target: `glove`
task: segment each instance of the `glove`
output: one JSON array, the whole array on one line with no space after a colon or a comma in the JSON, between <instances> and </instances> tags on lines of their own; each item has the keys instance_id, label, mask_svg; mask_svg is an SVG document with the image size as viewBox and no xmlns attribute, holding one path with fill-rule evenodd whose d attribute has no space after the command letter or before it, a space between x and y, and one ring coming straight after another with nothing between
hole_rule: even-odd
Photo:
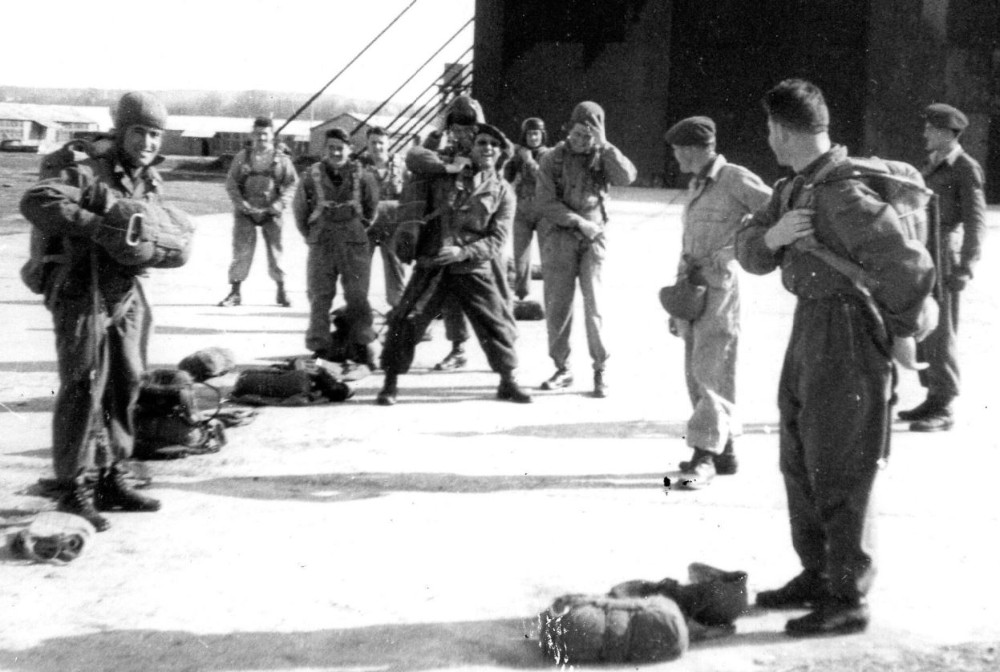
<instances>
[{"instance_id":1,"label":"glove","mask_svg":"<svg viewBox=\"0 0 1000 672\"><path fill-rule=\"evenodd\" d=\"M944 282L944 286L948 291L957 293L963 291L971 278L970 274L964 271L956 271L947 277Z\"/></svg>"}]
</instances>

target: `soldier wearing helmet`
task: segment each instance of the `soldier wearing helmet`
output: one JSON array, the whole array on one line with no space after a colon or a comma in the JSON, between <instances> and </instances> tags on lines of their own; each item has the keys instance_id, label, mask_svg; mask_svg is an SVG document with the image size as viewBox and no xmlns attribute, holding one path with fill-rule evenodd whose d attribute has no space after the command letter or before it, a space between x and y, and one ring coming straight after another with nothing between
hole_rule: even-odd
<instances>
[{"instance_id":1,"label":"soldier wearing helmet","mask_svg":"<svg viewBox=\"0 0 1000 672\"><path fill-rule=\"evenodd\" d=\"M531 269L531 244L536 228L541 216L535 202L537 178L541 157L551 149L547 146L548 137L544 121L536 116L522 121L520 144L516 149L512 158L505 167L505 178L514 186L518 202L513 227L513 260L516 280L514 290L517 297L523 300L530 293Z\"/></svg>"}]
</instances>

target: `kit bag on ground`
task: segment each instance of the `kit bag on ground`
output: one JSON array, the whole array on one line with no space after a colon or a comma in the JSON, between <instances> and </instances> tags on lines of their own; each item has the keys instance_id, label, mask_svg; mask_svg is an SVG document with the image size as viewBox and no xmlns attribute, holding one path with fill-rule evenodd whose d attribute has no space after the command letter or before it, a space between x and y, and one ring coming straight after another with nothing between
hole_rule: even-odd
<instances>
[{"instance_id":1,"label":"kit bag on ground","mask_svg":"<svg viewBox=\"0 0 1000 672\"><path fill-rule=\"evenodd\" d=\"M178 365L179 369L188 373L197 382L202 382L211 378L226 374L235 367L235 356L230 349L218 347L209 347L201 349L182 359Z\"/></svg>"},{"instance_id":2,"label":"kit bag on ground","mask_svg":"<svg viewBox=\"0 0 1000 672\"><path fill-rule=\"evenodd\" d=\"M257 367L240 371L230 395L230 400L236 403L259 406L264 405L291 406L319 404L333 402L341 402L353 396L353 390L344 382L335 377L329 370L307 357L299 357L268 367Z\"/></svg>"},{"instance_id":3,"label":"kit bag on ground","mask_svg":"<svg viewBox=\"0 0 1000 672\"><path fill-rule=\"evenodd\" d=\"M613 597L644 597L659 595L675 600L687 618L705 626L732 626L737 618L748 610L747 573L742 571L726 571L700 563L693 563L688 566L689 583L685 584L668 577L658 582L639 580L627 581L612 587L608 594Z\"/></svg>"},{"instance_id":4,"label":"kit bag on ground","mask_svg":"<svg viewBox=\"0 0 1000 672\"><path fill-rule=\"evenodd\" d=\"M603 596L571 594L560 597L546 610L539 615L540 645L544 654L560 665L600 662L613 663L648 663L675 660L688 649L689 635L684 615L675 601L660 595L618 598Z\"/></svg>"},{"instance_id":5,"label":"kit bag on ground","mask_svg":"<svg viewBox=\"0 0 1000 672\"><path fill-rule=\"evenodd\" d=\"M135 413L135 445L133 457L144 460L155 459L172 459L195 454L218 452L226 442L223 423L213 414L207 416L198 409L192 377L187 372L170 369L155 369L146 373L141 385Z\"/></svg>"},{"instance_id":6,"label":"kit bag on ground","mask_svg":"<svg viewBox=\"0 0 1000 672\"><path fill-rule=\"evenodd\" d=\"M116 202L104 216L94 236L94 240L104 248L112 258L124 265L157 268L176 268L184 265L189 259L195 230L193 220L183 211L168 205L159 205L135 199L121 199Z\"/></svg>"}]
</instances>

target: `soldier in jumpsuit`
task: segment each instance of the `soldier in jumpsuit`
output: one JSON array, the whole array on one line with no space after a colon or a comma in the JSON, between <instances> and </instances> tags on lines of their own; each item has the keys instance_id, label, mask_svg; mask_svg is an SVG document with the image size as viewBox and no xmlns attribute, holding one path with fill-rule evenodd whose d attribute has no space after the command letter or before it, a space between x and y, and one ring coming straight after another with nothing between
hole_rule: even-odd
<instances>
[{"instance_id":1,"label":"soldier in jumpsuit","mask_svg":"<svg viewBox=\"0 0 1000 672\"><path fill-rule=\"evenodd\" d=\"M536 206L542 218L538 228L544 284L544 297L548 334L549 354L556 367L555 373L542 384L542 389L550 390L568 387L573 383L569 360L575 289L578 281L584 300L584 314L589 352L593 363L594 381L593 395L599 398L606 396L605 364L609 354L603 339L601 305L602 266L606 253L608 216L605 204L610 186L626 186L635 180L637 173L633 164L619 149L606 140L604 110L595 102L586 101L577 105L570 116L568 140L560 142L542 158L537 180Z\"/></svg>"},{"instance_id":2,"label":"soldier in jumpsuit","mask_svg":"<svg viewBox=\"0 0 1000 672\"><path fill-rule=\"evenodd\" d=\"M162 180L153 165L163 160L159 154L168 113L160 101L144 91L123 94L116 109L114 137L110 147L63 169L59 176L45 179L27 191L20 202L24 217L62 246L44 286L45 302L53 317L60 383L53 414L53 454L55 474L62 493L57 506L58 510L83 516L100 532L111 526L100 510L157 511L161 503L134 491L125 480L128 471L122 462L131 456L134 443L134 411L146 362L146 348L153 319L135 267L121 265L92 240L108 209L120 198L160 203ZM96 468L100 474L93 490L87 472Z\"/></svg>"},{"instance_id":3,"label":"soldier in jumpsuit","mask_svg":"<svg viewBox=\"0 0 1000 672\"><path fill-rule=\"evenodd\" d=\"M371 253L378 247L381 255L387 304L391 307L398 305L405 282L404 266L396 255L394 247L394 237L397 221L398 200L402 190L406 174L403 157L396 154L389 154L387 149L388 135L385 129L376 126L366 131L367 151L358 161L375 177L379 185L379 198L378 212L375 222L368 231Z\"/></svg>"},{"instance_id":4,"label":"soldier in jumpsuit","mask_svg":"<svg viewBox=\"0 0 1000 672\"><path fill-rule=\"evenodd\" d=\"M984 173L979 163L966 152L959 143L960 136L968 125L968 119L960 110L948 105L937 103L926 108L924 137L930 154L922 172L927 186L939 196L940 234L931 238L930 247L940 242L940 249L935 256L939 261L938 276L942 285L939 325L917 348L918 360L927 362L928 367L919 373L920 384L928 390L926 400L916 407L899 413L900 419L911 422L910 430L926 432L950 430L954 423L952 401L961 392L957 348L960 295L973 276L974 267L981 255L981 244L985 229Z\"/></svg>"},{"instance_id":5,"label":"soldier in jumpsuit","mask_svg":"<svg viewBox=\"0 0 1000 672\"><path fill-rule=\"evenodd\" d=\"M386 379L377 399L378 404L388 406L397 403L398 376L408 371L413 359L415 347L432 319L439 314L446 299L455 301L470 322L493 370L501 375L496 398L517 403L530 403L532 398L520 388L516 378L518 359L515 349L516 331L505 272L504 246L509 234L516 201L512 189L499 172L510 151L509 142L500 130L483 122L468 125L452 124L451 131L457 135L468 135L472 147L468 162L446 162L435 152L417 147L408 154L407 165L416 178L426 181L428 199L424 210L432 213L416 240L415 268L399 305L391 314L381 360Z\"/></svg>"},{"instance_id":6,"label":"soldier in jumpsuit","mask_svg":"<svg viewBox=\"0 0 1000 672\"><path fill-rule=\"evenodd\" d=\"M793 78L777 84L762 100L768 117L769 143L779 163L795 170L795 179L776 185L770 204L753 216L736 238L737 261L750 273L766 274L780 267L783 285L798 298L777 396L780 414L780 465L786 489L793 546L804 570L783 587L758 593L757 604L765 608L812 608L807 615L786 622L786 633L802 636L856 632L868 627L869 613L865 598L876 572L870 529L871 497L878 465L888 454L895 373L893 357L914 349L913 339L930 330L923 311L934 284L933 263L926 249L910 240L894 210L858 180L841 180L814 191L811 201L803 201L810 179L830 164L847 160L846 149L832 144L828 132L829 114L822 92L810 82ZM807 250L816 243L863 266L873 278L870 302L850 280ZM812 209L798 207L803 202L812 202Z\"/></svg>"},{"instance_id":7,"label":"soldier in jumpsuit","mask_svg":"<svg viewBox=\"0 0 1000 672\"><path fill-rule=\"evenodd\" d=\"M683 484L692 489L710 483L715 474L733 474L738 469L732 439L741 432L735 412L735 380L740 321L739 290L734 245L735 235L745 218L765 206L772 192L757 175L716 153L716 128L713 120L703 115L682 120L669 129L665 136L683 173L692 174L683 214L682 255L678 267L678 277L695 277L696 283L707 286L706 311L695 321L671 319L671 330L685 340L685 375L693 410L687 424L686 442L694 451L691 460L681 463Z\"/></svg>"},{"instance_id":8,"label":"soldier in jumpsuit","mask_svg":"<svg viewBox=\"0 0 1000 672\"><path fill-rule=\"evenodd\" d=\"M372 342L375 338L372 311L368 296L370 277L371 256L367 231L376 215L379 196L378 184L371 174L349 158L350 146L348 135L342 129L332 129L326 132L326 157L310 167L300 180L293 201L293 210L297 227L307 243L307 289L310 305L310 316L305 341L307 348L322 358L332 344L330 309L336 295L338 278L343 286L345 304L345 318L349 326L348 343L366 348L367 365L374 369Z\"/></svg>"},{"instance_id":9,"label":"soldier in jumpsuit","mask_svg":"<svg viewBox=\"0 0 1000 672\"><path fill-rule=\"evenodd\" d=\"M226 179L226 189L234 208L232 240L233 257L228 272L228 278L231 285L230 293L218 304L222 307L241 305L241 285L248 277L256 248L258 227L261 232L266 247L269 277L277 284L276 303L284 308L291 305L285 289L285 273L281 264L283 249L282 244L283 214L290 204L296 189L297 173L291 160L285 153L274 146L272 119L261 117L255 120L251 134L252 146L238 152L234 158Z\"/></svg>"},{"instance_id":10,"label":"soldier in jumpsuit","mask_svg":"<svg viewBox=\"0 0 1000 672\"><path fill-rule=\"evenodd\" d=\"M521 127L521 144L515 150L514 155L504 168L505 178L514 186L517 199L517 207L513 228L513 259L515 275L514 292L519 299L525 299L530 292L531 278L531 243L540 218L540 214L535 201L537 175L541 158L550 149L547 145L547 134L543 120L534 117L523 120Z\"/></svg>"}]
</instances>

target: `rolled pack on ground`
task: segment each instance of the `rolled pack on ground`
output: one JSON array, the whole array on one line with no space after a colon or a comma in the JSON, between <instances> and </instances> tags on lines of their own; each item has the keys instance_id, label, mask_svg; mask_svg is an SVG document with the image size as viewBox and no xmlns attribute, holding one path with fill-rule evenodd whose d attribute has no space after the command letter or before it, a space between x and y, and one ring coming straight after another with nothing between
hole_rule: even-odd
<instances>
[{"instance_id":1,"label":"rolled pack on ground","mask_svg":"<svg viewBox=\"0 0 1000 672\"><path fill-rule=\"evenodd\" d=\"M123 265L147 268L176 268L184 265L190 257L195 228L193 220L183 211L168 205L158 205L144 201L129 199L123 199L116 202L105 215L94 236L95 241L105 249L112 258Z\"/></svg>"},{"instance_id":2,"label":"rolled pack on ground","mask_svg":"<svg viewBox=\"0 0 1000 672\"><path fill-rule=\"evenodd\" d=\"M550 607L539 615L540 629L540 645L544 654L560 665L596 662L623 663L647 663L673 660L681 656L688 648L689 636L685 618L679 607L673 600L659 595L637 598L617 598L605 596L571 594L557 598Z\"/></svg>"}]
</instances>

